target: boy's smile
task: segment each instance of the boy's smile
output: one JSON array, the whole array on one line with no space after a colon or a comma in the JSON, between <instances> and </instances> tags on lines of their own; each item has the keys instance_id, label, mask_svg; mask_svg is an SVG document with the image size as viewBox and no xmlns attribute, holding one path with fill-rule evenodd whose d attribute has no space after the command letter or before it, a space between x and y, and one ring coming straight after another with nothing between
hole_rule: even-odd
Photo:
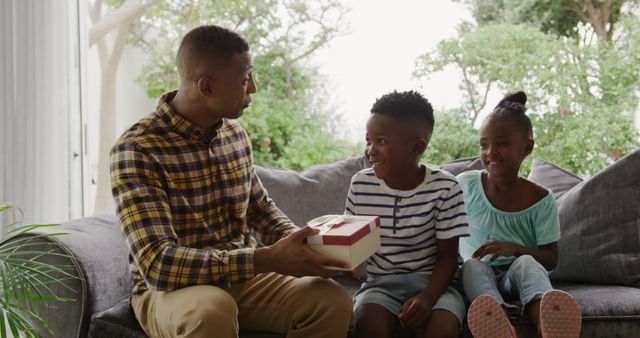
<instances>
[{"instance_id":1,"label":"boy's smile","mask_svg":"<svg viewBox=\"0 0 640 338\"><path fill-rule=\"evenodd\" d=\"M406 190L415 188L424 178L424 174L418 163L422 154L421 150L416 152L416 143L421 139L414 135L412 128L408 124L388 116L374 113L370 117L367 123L367 127L365 155L371 164L376 177L385 181L388 186L395 189Z\"/></svg>"}]
</instances>

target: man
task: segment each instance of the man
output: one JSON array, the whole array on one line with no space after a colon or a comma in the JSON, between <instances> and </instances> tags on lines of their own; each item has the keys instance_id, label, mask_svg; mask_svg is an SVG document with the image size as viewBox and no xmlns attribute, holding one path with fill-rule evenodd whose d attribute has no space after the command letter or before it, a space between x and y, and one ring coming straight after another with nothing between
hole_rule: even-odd
<instances>
[{"instance_id":1,"label":"man","mask_svg":"<svg viewBox=\"0 0 640 338\"><path fill-rule=\"evenodd\" d=\"M146 333L153 337L237 337L239 328L287 333L289 337L345 337L351 318L351 299L343 288L331 280L323 278L333 274L322 266L347 266L347 263L317 254L302 242L316 231L307 227L300 230L273 204L256 175L252 164L251 145L247 135L235 120L249 105L256 87L252 74L252 60L247 42L235 33L217 26L202 26L191 31L183 39L176 57L181 84L178 91L163 95L155 112L134 125L120 137L111 152L112 187L121 230L127 242L134 285L131 304L137 318Z\"/></svg>"}]
</instances>

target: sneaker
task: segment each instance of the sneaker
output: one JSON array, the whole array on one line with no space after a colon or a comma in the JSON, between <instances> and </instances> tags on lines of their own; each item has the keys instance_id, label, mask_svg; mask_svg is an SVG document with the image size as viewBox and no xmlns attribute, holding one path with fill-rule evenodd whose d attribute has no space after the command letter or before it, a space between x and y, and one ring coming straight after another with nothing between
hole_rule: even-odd
<instances>
[{"instance_id":1,"label":"sneaker","mask_svg":"<svg viewBox=\"0 0 640 338\"><path fill-rule=\"evenodd\" d=\"M473 337L478 338L518 338L515 329L511 324L510 321L502 307L493 297L486 295L482 295L474 300L469 308L467 317L468 325Z\"/></svg>"},{"instance_id":2,"label":"sneaker","mask_svg":"<svg viewBox=\"0 0 640 338\"><path fill-rule=\"evenodd\" d=\"M582 315L580 306L571 295L563 291L557 290L549 290L543 295L540 305L540 326L542 338L579 338L581 330Z\"/></svg>"}]
</instances>

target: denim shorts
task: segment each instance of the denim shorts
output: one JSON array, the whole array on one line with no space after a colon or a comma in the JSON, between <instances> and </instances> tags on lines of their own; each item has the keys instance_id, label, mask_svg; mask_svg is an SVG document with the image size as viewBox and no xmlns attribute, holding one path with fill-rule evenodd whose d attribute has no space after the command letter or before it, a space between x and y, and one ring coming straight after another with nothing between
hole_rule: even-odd
<instances>
[{"instance_id":1,"label":"denim shorts","mask_svg":"<svg viewBox=\"0 0 640 338\"><path fill-rule=\"evenodd\" d=\"M399 315L402 305L410 298L416 295L426 288L430 281L430 276L426 276L414 273L412 274L396 274L377 277L370 281L363 283L361 287L356 293L354 301L354 310L360 306L366 304L377 304L383 307L396 316ZM466 312L464 299L458 291L452 287L447 287L431 310L438 309L447 310L456 316L461 323L463 322Z\"/></svg>"}]
</instances>

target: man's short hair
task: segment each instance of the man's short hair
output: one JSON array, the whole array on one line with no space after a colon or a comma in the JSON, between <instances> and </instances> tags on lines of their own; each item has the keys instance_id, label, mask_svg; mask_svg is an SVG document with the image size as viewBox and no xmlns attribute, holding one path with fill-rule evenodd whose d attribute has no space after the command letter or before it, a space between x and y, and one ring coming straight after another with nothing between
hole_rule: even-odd
<instances>
[{"instance_id":1,"label":"man's short hair","mask_svg":"<svg viewBox=\"0 0 640 338\"><path fill-rule=\"evenodd\" d=\"M228 64L234 55L244 53L249 50L249 45L241 36L234 32L219 26L211 25L206 25L195 28L185 35L181 43L177 53L176 60L178 71L182 80L192 80L202 75L202 73L210 68L213 62L223 66Z\"/></svg>"},{"instance_id":2,"label":"man's short hair","mask_svg":"<svg viewBox=\"0 0 640 338\"><path fill-rule=\"evenodd\" d=\"M409 120L413 119L422 122L429 136L433 132L434 122L435 124L432 106L426 98L418 92L412 90L410 91L400 92L394 91L383 96L376 100L371 109L371 113L379 114L402 120Z\"/></svg>"}]
</instances>

